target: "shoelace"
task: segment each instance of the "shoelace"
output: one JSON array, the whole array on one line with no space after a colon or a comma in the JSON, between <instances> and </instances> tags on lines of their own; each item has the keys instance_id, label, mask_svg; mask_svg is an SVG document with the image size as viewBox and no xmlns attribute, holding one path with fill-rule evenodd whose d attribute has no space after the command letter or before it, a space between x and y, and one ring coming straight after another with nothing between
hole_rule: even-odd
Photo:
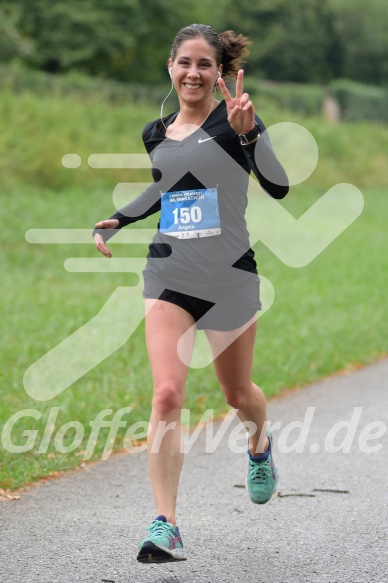
<instances>
[{"instance_id":1,"label":"shoelace","mask_svg":"<svg viewBox=\"0 0 388 583\"><path fill-rule=\"evenodd\" d=\"M147 528L146 526L146 530L149 530L151 534L153 534L162 535L166 530L170 530L169 526L166 522L158 520L154 520Z\"/></svg>"},{"instance_id":2,"label":"shoelace","mask_svg":"<svg viewBox=\"0 0 388 583\"><path fill-rule=\"evenodd\" d=\"M269 474L271 474L271 471L267 461L264 461L260 463L252 463L250 469L250 477L253 483L262 484L266 482L266 479Z\"/></svg>"}]
</instances>

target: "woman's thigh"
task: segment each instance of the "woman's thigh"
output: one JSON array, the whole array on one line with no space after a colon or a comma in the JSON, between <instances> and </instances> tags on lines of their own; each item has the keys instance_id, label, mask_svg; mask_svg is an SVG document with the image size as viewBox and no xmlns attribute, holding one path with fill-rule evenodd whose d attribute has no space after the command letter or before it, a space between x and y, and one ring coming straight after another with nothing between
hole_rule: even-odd
<instances>
[{"instance_id":1,"label":"woman's thigh","mask_svg":"<svg viewBox=\"0 0 388 583\"><path fill-rule=\"evenodd\" d=\"M194 319L189 313L179 306L163 300L145 299L146 314L145 319L145 333L147 350L152 372L155 387L168 383L172 383L178 387L184 388L188 367L186 363L190 362L195 339ZM185 343L184 347L185 357L182 361L178 354L177 347L179 340L185 334ZM186 333L191 327L191 333ZM182 348L180 344L180 353Z\"/></svg>"},{"instance_id":2,"label":"woman's thigh","mask_svg":"<svg viewBox=\"0 0 388 583\"><path fill-rule=\"evenodd\" d=\"M215 371L220 384L224 391L240 389L252 386L252 378L253 358L257 324L256 318L253 318L249 323L238 329L224 332L211 330L205 330L213 354Z\"/></svg>"}]
</instances>

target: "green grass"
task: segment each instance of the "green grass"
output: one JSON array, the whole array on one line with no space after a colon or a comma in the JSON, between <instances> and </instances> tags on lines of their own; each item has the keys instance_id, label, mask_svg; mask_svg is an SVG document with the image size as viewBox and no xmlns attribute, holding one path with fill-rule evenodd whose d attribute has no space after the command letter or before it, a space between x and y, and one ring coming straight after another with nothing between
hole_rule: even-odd
<instances>
[{"instance_id":1,"label":"green grass","mask_svg":"<svg viewBox=\"0 0 388 583\"><path fill-rule=\"evenodd\" d=\"M158 116L154 108L109 108L104 103L50 98L37 100L33 95L0 94L0 104L5 130L0 139L0 151L3 155L4 185L0 194L3 214L2 231L2 268L0 382L2 397L0 428L15 412L30 409L43 413L40 419L24 418L16 423L12 435L15 444L24 444L28 438L22 431L37 431L34 449L25 453L11 453L3 449L0 461L0 487L12 489L58 471L80 467L91 429L90 423L101 410L131 407L132 411L124 415L125 427L120 429L114 449L122 450L124 434L132 424L149 419L151 397L151 376L145 353L142 323L125 345L51 401L39 402L27 396L23 384L23 374L31 364L93 317L117 287L131 285L135 281L127 274L68 273L62 265L67 257L97 257L92 241L90 245L33 245L26 242L25 231L35 228L90 228L96 220L112 213L111 193L117 181L133 179L127 172L89 170L85 164L78 170L60 169L60 158L66 152L78 152L84 161L93 152L140 152L139 132L146 121ZM304 124L316 137L321 152L318 167L308 182L293 188L283 204L297 218L335 182L351 182L363 190L365 207L361 217L308 266L297 270L285 266L261 242L255 245L260 272L273 282L276 293L275 303L259 322L253 378L269 396L280 394L284 389L302 386L340 370L372 362L388 352L385 291L388 283L388 261L385 246L386 217L388 204L384 190L387 183L382 152L386 149L386 129L374 128L374 134L366 124L330 126L317 119L291 119L287 113L269 110L264 117L268 124L286 120ZM212 369L190 369L186 404L194 423L210 408L217 417L227 410ZM54 440L60 428L69 421L78 421L85 431L85 438L74 451L66 454L57 451ZM48 417L55 407L60 408L46 453L38 453ZM100 460L109 430L103 428L92 458ZM126 257L127 247L115 245L115 256ZM71 443L75 432L70 429L63 443ZM153 228L157 221L151 216L143 226ZM146 254L146 246L140 246L133 252ZM138 173L137 180L147 180Z\"/></svg>"},{"instance_id":2,"label":"green grass","mask_svg":"<svg viewBox=\"0 0 388 583\"><path fill-rule=\"evenodd\" d=\"M280 392L284 387L302 386L337 371L368 363L388 353L388 341L386 333L386 311L385 288L388 276L388 258L385 249L384 215L387 209L387 203L382 190L363 191L365 206L362 215L320 255L306 267L295 269L283 266L263 245L256 246L262 273L272 281L276 291L276 299L268 314L263 317L260 324L255 372L258 378L264 378L264 387L268 387L271 394ZM310 205L316 197L311 193L299 196L291 191L287 206L298 216L297 210Z\"/></svg>"}]
</instances>

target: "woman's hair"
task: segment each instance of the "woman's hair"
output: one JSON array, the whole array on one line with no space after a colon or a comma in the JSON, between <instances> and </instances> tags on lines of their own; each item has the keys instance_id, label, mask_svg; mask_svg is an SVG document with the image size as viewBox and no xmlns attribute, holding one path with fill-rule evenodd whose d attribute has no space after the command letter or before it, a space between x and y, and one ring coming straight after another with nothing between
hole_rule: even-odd
<instances>
[{"instance_id":1,"label":"woman's hair","mask_svg":"<svg viewBox=\"0 0 388 583\"><path fill-rule=\"evenodd\" d=\"M177 34L172 45L170 56L173 62L180 46L184 41L199 37L204 38L215 51L217 66L223 64L222 77L234 77L243 64L243 59L248 53L247 46L251 43L248 38L242 35L235 36L233 31L229 30L219 34L211 27L203 24L192 24L181 29Z\"/></svg>"}]
</instances>

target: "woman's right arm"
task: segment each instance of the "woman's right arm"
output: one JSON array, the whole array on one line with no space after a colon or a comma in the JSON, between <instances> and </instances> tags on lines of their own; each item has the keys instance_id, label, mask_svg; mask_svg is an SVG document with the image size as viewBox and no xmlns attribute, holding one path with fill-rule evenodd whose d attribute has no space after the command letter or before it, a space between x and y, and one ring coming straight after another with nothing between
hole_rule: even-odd
<instances>
[{"instance_id":1,"label":"woman's right arm","mask_svg":"<svg viewBox=\"0 0 388 583\"><path fill-rule=\"evenodd\" d=\"M118 228L118 219L108 219L96 223L95 228L93 232L93 235L95 242L97 250L105 256L109 258L113 256L107 246L104 238L100 231L105 230L110 230Z\"/></svg>"},{"instance_id":2,"label":"woman's right arm","mask_svg":"<svg viewBox=\"0 0 388 583\"><path fill-rule=\"evenodd\" d=\"M117 211L108 219L96 223L93 234L97 250L107 257L113 256L105 243L122 228L127 225L143 219L159 211L161 207L161 194L157 184L153 183L146 189L135 199L121 209Z\"/></svg>"}]
</instances>

